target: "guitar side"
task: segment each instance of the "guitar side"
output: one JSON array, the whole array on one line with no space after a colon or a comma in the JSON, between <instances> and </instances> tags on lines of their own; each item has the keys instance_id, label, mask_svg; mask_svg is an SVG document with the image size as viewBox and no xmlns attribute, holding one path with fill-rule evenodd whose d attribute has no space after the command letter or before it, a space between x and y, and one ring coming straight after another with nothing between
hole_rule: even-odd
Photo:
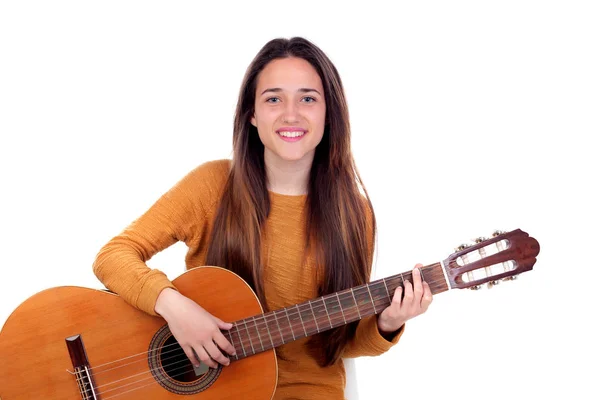
<instances>
[{"instance_id":1,"label":"guitar side","mask_svg":"<svg viewBox=\"0 0 600 400\"><path fill-rule=\"evenodd\" d=\"M0 400L41 398L56 399L83 399L65 341L67 337L80 334L90 366L94 384L102 399L137 399L141 398L164 399L182 399L182 395L167 390L156 381L156 376L151 373L148 358L149 346L155 335L166 323L162 318L151 316L132 307L117 295L103 291L78 287L57 287L40 292L25 301L11 314L0 333ZM209 312L225 321L236 321L262 312L258 299L248 285L234 273L218 267L199 267L186 272L173 281L179 291L199 304ZM275 352L271 350L234 362L223 368L212 384L203 391L184 397L201 400L250 398L267 400L273 397L277 381L277 366Z\"/></svg>"}]
</instances>

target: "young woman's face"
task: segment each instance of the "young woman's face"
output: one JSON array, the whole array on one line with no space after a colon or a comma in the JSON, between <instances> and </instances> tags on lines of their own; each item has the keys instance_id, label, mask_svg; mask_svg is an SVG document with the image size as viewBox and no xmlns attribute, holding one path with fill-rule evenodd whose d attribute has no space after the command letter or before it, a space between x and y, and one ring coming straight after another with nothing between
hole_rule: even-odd
<instances>
[{"instance_id":1,"label":"young woman's face","mask_svg":"<svg viewBox=\"0 0 600 400\"><path fill-rule=\"evenodd\" d=\"M310 163L314 156L315 149L323 137L325 124L326 108L324 92L321 80L315 69L304 59L292 57L270 61L258 76L255 103L255 112L250 122L257 128L260 139L265 147L265 158L287 161L302 161Z\"/></svg>"}]
</instances>

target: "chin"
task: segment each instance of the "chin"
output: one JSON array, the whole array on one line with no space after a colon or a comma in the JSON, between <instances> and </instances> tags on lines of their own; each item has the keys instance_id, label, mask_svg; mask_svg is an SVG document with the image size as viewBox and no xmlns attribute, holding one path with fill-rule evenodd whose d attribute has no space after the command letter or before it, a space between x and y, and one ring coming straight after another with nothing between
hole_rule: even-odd
<instances>
[{"instance_id":1,"label":"chin","mask_svg":"<svg viewBox=\"0 0 600 400\"><path fill-rule=\"evenodd\" d=\"M279 155L279 158L283 160L283 161L292 162L298 161L302 160L304 156L300 155Z\"/></svg>"},{"instance_id":2,"label":"chin","mask_svg":"<svg viewBox=\"0 0 600 400\"><path fill-rule=\"evenodd\" d=\"M300 161L304 159L310 155L307 153L297 154L299 153L279 153L278 152L277 157L284 161L289 162L295 162Z\"/></svg>"}]
</instances>

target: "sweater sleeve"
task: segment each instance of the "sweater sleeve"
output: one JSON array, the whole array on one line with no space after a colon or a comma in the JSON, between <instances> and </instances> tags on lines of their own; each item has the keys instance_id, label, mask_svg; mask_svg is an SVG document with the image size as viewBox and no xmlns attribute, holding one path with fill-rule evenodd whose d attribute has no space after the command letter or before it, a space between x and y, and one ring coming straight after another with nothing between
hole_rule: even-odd
<instances>
[{"instance_id":1,"label":"sweater sleeve","mask_svg":"<svg viewBox=\"0 0 600 400\"><path fill-rule=\"evenodd\" d=\"M107 288L120 296L131 305L151 315L157 315L154 310L157 297L164 288L175 288L164 272L150 268L145 264L152 256L177 242L190 240L206 221L206 207L215 195L214 187L210 186L211 180L211 162L202 165L191 172L157 200L143 215L133 222L120 234L103 246L97 255L93 265L94 272L98 278Z\"/></svg>"},{"instance_id":2,"label":"sweater sleeve","mask_svg":"<svg viewBox=\"0 0 600 400\"><path fill-rule=\"evenodd\" d=\"M373 315L363 319L359 322L356 333L353 339L346 344L343 355L344 358L351 358L363 356L376 356L387 352L391 347L397 343L404 332L405 324L388 339L383 337L379 331L377 324L377 315Z\"/></svg>"},{"instance_id":3,"label":"sweater sleeve","mask_svg":"<svg viewBox=\"0 0 600 400\"><path fill-rule=\"evenodd\" d=\"M372 315L361 320L358 325L355 336L346 344L342 356L345 358L351 358L363 356L376 356L384 353L397 343L404 332L405 324L397 331L388 337L382 336L378 329L377 322L378 315ZM366 209L367 235L369 258L370 263L367 271L370 278L375 245L374 216L371 211L366 205L366 197L364 201Z\"/></svg>"}]
</instances>

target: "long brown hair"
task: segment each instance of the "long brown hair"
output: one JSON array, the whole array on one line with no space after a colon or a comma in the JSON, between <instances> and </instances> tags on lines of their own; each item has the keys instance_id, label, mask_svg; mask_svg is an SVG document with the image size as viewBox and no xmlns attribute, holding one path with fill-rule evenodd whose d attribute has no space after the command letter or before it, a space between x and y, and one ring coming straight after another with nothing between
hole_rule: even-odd
<instances>
[{"instance_id":1,"label":"long brown hair","mask_svg":"<svg viewBox=\"0 0 600 400\"><path fill-rule=\"evenodd\" d=\"M260 140L257 130L250 122L254 112L257 77L271 60L289 57L303 58L313 66L321 78L326 104L326 119L324 135L316 150L310 173L307 197L306 250L314 252L322 278L318 291L320 296L365 283L369 280L373 253L369 246L375 238L375 220L372 205L355 165L351 150L349 114L343 87L337 69L320 49L304 38L296 37L290 39L273 39L262 48L248 67L241 86L234 121L232 166L215 219L209 243L206 264L223 266L238 274L250 284L266 309L266 303L262 278L261 241L262 229L269 214L270 206L264 160L264 146ZM338 360L346 342L354 336L358 321L311 337L310 344L321 365L332 365ZM373 226L367 226L369 220Z\"/></svg>"}]
</instances>

